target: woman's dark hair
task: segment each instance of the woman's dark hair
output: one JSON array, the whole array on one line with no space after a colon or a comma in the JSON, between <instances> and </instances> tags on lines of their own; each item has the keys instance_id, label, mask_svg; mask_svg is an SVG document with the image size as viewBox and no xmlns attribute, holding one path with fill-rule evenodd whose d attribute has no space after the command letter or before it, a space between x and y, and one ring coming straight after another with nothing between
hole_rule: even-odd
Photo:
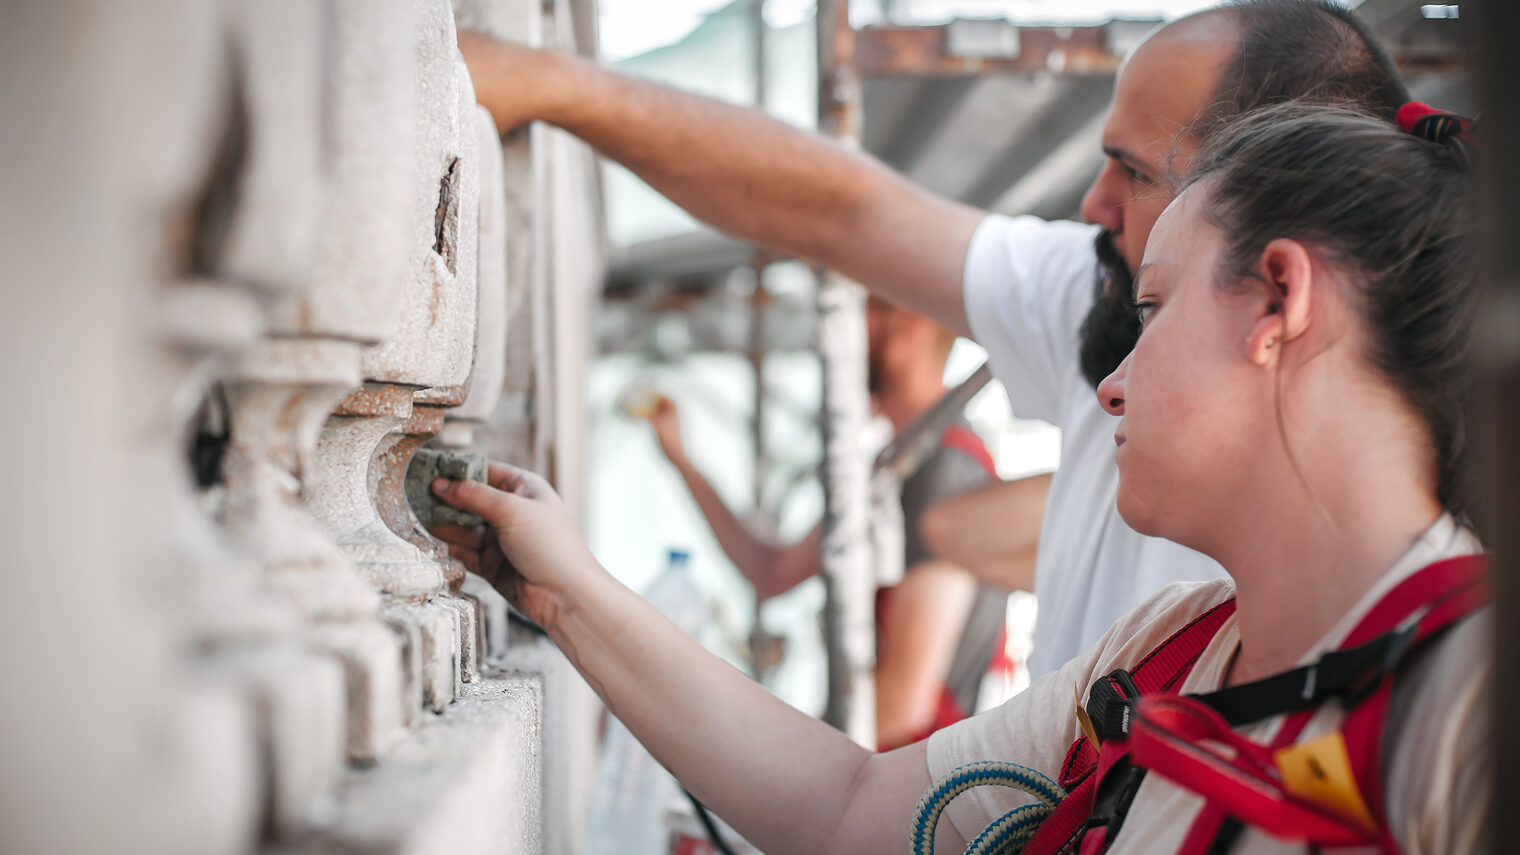
<instances>
[{"instance_id":1,"label":"woman's dark hair","mask_svg":"<svg viewBox=\"0 0 1520 855\"><path fill-rule=\"evenodd\" d=\"M1466 176L1446 146L1420 139L1384 122L1346 109L1290 104L1255 111L1214 136L1194 160L1190 181L1206 191L1205 216L1223 231L1227 246L1220 277L1229 283L1262 282L1257 264L1269 242L1286 237L1314 248L1355 281L1371 344L1367 360L1396 386L1428 426L1439 464L1438 499L1460 519L1468 510L1466 411L1470 365L1469 355L1475 287L1476 224Z\"/></svg>"}]
</instances>

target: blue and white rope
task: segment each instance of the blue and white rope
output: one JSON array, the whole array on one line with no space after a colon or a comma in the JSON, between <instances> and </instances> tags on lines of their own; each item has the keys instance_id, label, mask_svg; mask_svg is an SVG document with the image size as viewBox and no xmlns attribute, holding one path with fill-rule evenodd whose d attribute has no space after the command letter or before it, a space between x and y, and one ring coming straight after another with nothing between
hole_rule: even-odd
<instances>
[{"instance_id":1,"label":"blue and white rope","mask_svg":"<svg viewBox=\"0 0 1520 855\"><path fill-rule=\"evenodd\" d=\"M1022 806L1006 813L981 833L967 848L966 855L1014 855L1028 842L1040 825L1067 795L1062 788L1040 772L1018 764L996 761L985 761L960 766L931 786L920 800L916 808L910 836L910 855L933 855L935 834L939 818L952 800L967 790L982 786L1003 786L1022 791L1035 797L1039 803Z\"/></svg>"}]
</instances>

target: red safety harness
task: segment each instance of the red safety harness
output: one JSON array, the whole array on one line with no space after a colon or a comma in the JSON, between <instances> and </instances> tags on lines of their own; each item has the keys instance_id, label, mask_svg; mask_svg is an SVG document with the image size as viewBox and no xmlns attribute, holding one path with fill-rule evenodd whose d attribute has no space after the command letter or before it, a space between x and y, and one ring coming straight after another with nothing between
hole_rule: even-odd
<instances>
[{"instance_id":1,"label":"red safety harness","mask_svg":"<svg viewBox=\"0 0 1520 855\"><path fill-rule=\"evenodd\" d=\"M1256 827L1276 837L1322 847L1359 846L1394 855L1400 851L1384 814L1381 747L1388 705L1400 666L1434 637L1487 602L1486 561L1480 556L1466 556L1434 563L1401 582L1371 609L1339 648L1311 665L1203 696L1175 693L1235 606L1233 599L1215 606L1164 641L1131 670L1117 670L1093 684L1086 710L1101 744L1096 750L1085 735L1072 745L1061 768L1060 784L1069 793L1022 850L1022 855L1099 855L1113 845L1144 776L1151 771L1207 799L1183 842L1179 855L1223 855L1245 827ZM1339 731L1366 814L1361 817L1288 791L1275 756L1295 744L1319 707L1333 700L1348 710ZM1263 745L1241 737L1233 729L1282 714L1287 715L1272 742Z\"/></svg>"},{"instance_id":2,"label":"red safety harness","mask_svg":"<svg viewBox=\"0 0 1520 855\"><path fill-rule=\"evenodd\" d=\"M994 461L980 437L966 425L952 424L941 433L940 448L962 452L980 465L993 484L999 480ZM943 685L936 701L935 715L928 725L901 744L909 744L925 739L934 732L947 727L969 717L973 711L964 709L949 685ZM1007 651L1006 625L999 632L994 643L992 654L984 673L1011 678L1018 665ZM875 617L878 633L884 623L893 598L893 588L881 588L876 591ZM878 751L886 751L900 746L895 744L878 743Z\"/></svg>"}]
</instances>

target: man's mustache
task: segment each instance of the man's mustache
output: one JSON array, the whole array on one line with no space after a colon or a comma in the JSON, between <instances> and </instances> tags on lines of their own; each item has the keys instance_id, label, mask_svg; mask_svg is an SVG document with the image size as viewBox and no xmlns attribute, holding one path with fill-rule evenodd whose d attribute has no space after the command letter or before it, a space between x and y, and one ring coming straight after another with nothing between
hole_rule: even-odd
<instances>
[{"instance_id":1,"label":"man's mustache","mask_svg":"<svg viewBox=\"0 0 1520 855\"><path fill-rule=\"evenodd\" d=\"M1140 325L1134 305L1133 276L1110 231L1103 229L1095 239L1095 248L1100 269L1095 288L1094 302L1080 328L1080 367L1084 377L1094 389L1127 357L1139 337Z\"/></svg>"},{"instance_id":2,"label":"man's mustache","mask_svg":"<svg viewBox=\"0 0 1520 855\"><path fill-rule=\"evenodd\" d=\"M1134 300L1133 283L1133 273L1130 269L1126 260L1115 244L1113 233L1107 229L1101 229L1097 235L1094 242L1097 258L1106 275L1106 290L1125 295L1130 301Z\"/></svg>"}]
</instances>

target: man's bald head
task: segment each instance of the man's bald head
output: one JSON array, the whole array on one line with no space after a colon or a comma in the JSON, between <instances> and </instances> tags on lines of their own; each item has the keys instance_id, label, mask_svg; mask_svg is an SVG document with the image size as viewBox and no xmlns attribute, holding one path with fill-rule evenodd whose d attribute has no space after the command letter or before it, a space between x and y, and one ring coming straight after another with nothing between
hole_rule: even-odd
<instances>
[{"instance_id":1,"label":"man's bald head","mask_svg":"<svg viewBox=\"0 0 1520 855\"><path fill-rule=\"evenodd\" d=\"M1267 105L1293 100L1342 105L1391 121L1409 95L1389 54L1351 12L1328 0L1236 0L1158 27L1135 48L1120 68L1102 142L1108 161L1082 201L1083 218L1104 228L1098 239L1098 256L1106 272L1098 287L1098 300L1082 326L1082 372L1095 387L1131 350L1139 329L1131 305L1130 271L1137 267L1153 224L1172 197L1170 173L1185 170L1193 152L1217 130L1241 114Z\"/></svg>"},{"instance_id":2,"label":"man's bald head","mask_svg":"<svg viewBox=\"0 0 1520 855\"><path fill-rule=\"evenodd\" d=\"M1214 98L1191 130L1197 140L1206 139L1237 116L1269 105L1291 101L1331 104L1352 108L1393 123L1398 110L1410 97L1391 54L1380 44L1365 23L1340 4L1326 0L1238 0L1190 17L1220 17L1236 30L1235 51L1220 73Z\"/></svg>"}]
</instances>

